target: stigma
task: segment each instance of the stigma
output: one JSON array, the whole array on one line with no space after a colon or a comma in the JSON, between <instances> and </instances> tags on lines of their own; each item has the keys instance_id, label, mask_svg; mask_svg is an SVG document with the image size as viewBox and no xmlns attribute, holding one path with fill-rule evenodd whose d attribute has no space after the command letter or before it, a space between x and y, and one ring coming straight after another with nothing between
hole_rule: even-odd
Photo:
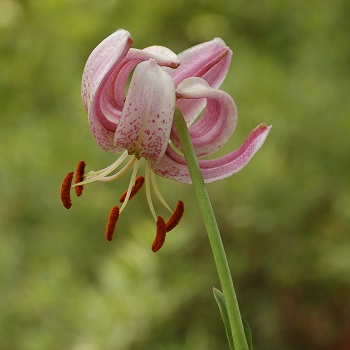
<instances>
[{"instance_id":1,"label":"stigma","mask_svg":"<svg viewBox=\"0 0 350 350\"><path fill-rule=\"evenodd\" d=\"M84 161L79 161L74 172L69 172L65 177L62 183L61 190L61 200L64 207L68 209L72 207L71 189L73 188L77 197L81 197L85 185L89 184L96 181L103 182L110 182L118 179L128 171L132 169L130 181L128 187L119 197L120 206L114 205L110 211L105 232L105 236L108 241L112 241L118 220L120 215L126 207L128 202L134 198L145 185L146 191L146 196L149 208L156 224L156 235L152 244L151 248L153 252L157 252L164 244L167 233L173 230L179 223L184 213L184 203L180 200L173 211L169 205L168 205L157 186L156 175L151 171L150 167L146 163L145 176L137 176L141 160L134 155L130 156L126 149L117 160L109 166L99 171L91 171L85 174L86 165ZM152 198L152 193L154 193L160 203L170 214L169 218L167 221L161 216L157 215Z\"/></svg>"}]
</instances>

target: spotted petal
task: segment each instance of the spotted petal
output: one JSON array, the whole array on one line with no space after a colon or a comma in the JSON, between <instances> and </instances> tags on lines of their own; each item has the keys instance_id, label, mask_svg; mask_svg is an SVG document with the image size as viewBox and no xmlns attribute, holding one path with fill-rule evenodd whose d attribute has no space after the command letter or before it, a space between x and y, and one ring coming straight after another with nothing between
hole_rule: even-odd
<instances>
[{"instance_id":1,"label":"spotted petal","mask_svg":"<svg viewBox=\"0 0 350 350\"><path fill-rule=\"evenodd\" d=\"M210 160L199 160L199 165L205 182L208 183L228 177L236 173L246 166L248 163L263 144L272 126L266 126L265 124L261 124L252 131L242 145L238 149L227 155L222 157ZM158 175L184 183L192 183L191 179L185 158L177 153L169 146L162 160L158 163L152 162L149 163L153 171Z\"/></svg>"},{"instance_id":2,"label":"spotted petal","mask_svg":"<svg viewBox=\"0 0 350 350\"><path fill-rule=\"evenodd\" d=\"M136 65L145 60L151 59L155 59L158 64L170 67L176 67L180 64L177 56L170 50L164 47L158 46L152 46L143 50L131 49L132 39L129 32L122 30L118 30L100 43L93 51L88 59L84 70L82 84L82 96L85 108L88 112L89 121L91 130L98 144L105 150L111 152L118 152L122 150L113 143L114 134L119 121L124 104L126 83L129 75Z\"/></svg>"},{"instance_id":3,"label":"spotted petal","mask_svg":"<svg viewBox=\"0 0 350 350\"><path fill-rule=\"evenodd\" d=\"M82 79L82 97L84 105L88 113L90 128L98 144L107 151L121 151L113 146L113 134L110 130L110 122L105 117L100 107L99 102L102 89L108 78L111 73L123 60L131 46L132 40L130 33L124 30L118 30L101 42L93 51L89 57L85 66Z\"/></svg>"},{"instance_id":4,"label":"spotted petal","mask_svg":"<svg viewBox=\"0 0 350 350\"><path fill-rule=\"evenodd\" d=\"M114 144L120 148L127 149L130 154L134 154L138 158L144 157L155 162L159 161L163 156L167 147L174 115L175 103L175 88L172 78L162 69L157 64L154 60L149 60L141 63L137 66L133 75L121 117L115 133Z\"/></svg>"},{"instance_id":5,"label":"spotted petal","mask_svg":"<svg viewBox=\"0 0 350 350\"><path fill-rule=\"evenodd\" d=\"M180 60L180 66L176 69L167 71L173 77L175 85L176 86L184 80L190 77L202 77L213 87L219 87L225 78L232 58L232 51L228 48L223 40L219 38L216 38L210 41L205 42L190 48L177 55Z\"/></svg>"},{"instance_id":6,"label":"spotted petal","mask_svg":"<svg viewBox=\"0 0 350 350\"><path fill-rule=\"evenodd\" d=\"M228 48L223 40L219 38L216 38L210 41L202 43L186 50L178 54L181 63L179 67L173 70L167 69L168 73L172 76L176 87L184 80L190 77L200 77L207 81L210 86L214 88L218 88L226 77L232 56L232 51ZM180 100L177 104L181 110L187 124L190 125L195 117L201 112L205 105L205 100Z\"/></svg>"},{"instance_id":7,"label":"spotted petal","mask_svg":"<svg viewBox=\"0 0 350 350\"><path fill-rule=\"evenodd\" d=\"M211 88L207 82L200 78L188 78L178 85L176 92L180 102L183 99L197 100L202 98L206 99L206 108L203 115L193 125L189 126L189 131L197 156L203 156L210 155L226 144L234 131L237 123L237 109L232 97L225 92L217 89ZM171 139L176 147L181 150L179 139L174 128Z\"/></svg>"}]
</instances>

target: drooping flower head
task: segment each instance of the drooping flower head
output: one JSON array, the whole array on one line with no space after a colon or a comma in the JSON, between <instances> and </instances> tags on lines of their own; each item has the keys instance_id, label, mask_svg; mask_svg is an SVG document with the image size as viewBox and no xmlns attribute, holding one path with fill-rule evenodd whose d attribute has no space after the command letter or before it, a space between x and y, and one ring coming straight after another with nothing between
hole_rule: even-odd
<instances>
[{"instance_id":1,"label":"drooping flower head","mask_svg":"<svg viewBox=\"0 0 350 350\"><path fill-rule=\"evenodd\" d=\"M111 165L104 169L84 174L85 163L80 162L75 172L74 187L78 196L82 194L83 185L96 181L111 181L117 179L129 169L133 168L129 187L119 200L124 204L112 208L106 231L107 240L112 239L116 222L127 203L135 195L145 182L147 198L152 214L157 224L157 231L152 250L157 252L163 244L167 233L179 223L184 211L184 204L180 200L173 212L160 193L156 183L156 174L185 183L192 183L185 160L181 153L181 148L178 136L173 124L175 106L181 111L189 128L189 132L198 157L210 155L222 147L232 135L237 123L237 110L234 102L228 94L217 89L225 78L231 60L232 52L220 38L193 47L177 55L167 48L160 46L152 46L142 50L131 48L132 38L126 30L118 30L107 38L95 48L88 59L84 70L82 82L82 96L92 133L99 146L108 152L121 153L120 157ZM211 182L231 175L243 168L261 146L267 136L270 128L263 124L254 129L239 149L226 156L216 159L199 161L205 182ZM157 216L151 199L151 188L164 206L172 213L167 223L161 216ZM62 202L68 209L72 204L69 192L74 172L70 172L64 180L61 191ZM147 161L145 177L141 176L137 177L137 171L142 157ZM128 89L127 80L134 69ZM204 107L205 111L200 119L196 120Z\"/></svg>"}]
</instances>

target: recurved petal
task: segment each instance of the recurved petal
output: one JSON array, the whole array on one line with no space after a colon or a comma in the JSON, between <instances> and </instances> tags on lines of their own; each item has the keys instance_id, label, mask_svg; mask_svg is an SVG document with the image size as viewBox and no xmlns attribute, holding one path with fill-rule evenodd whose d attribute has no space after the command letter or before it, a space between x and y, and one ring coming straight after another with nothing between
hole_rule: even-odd
<instances>
[{"instance_id":1,"label":"recurved petal","mask_svg":"<svg viewBox=\"0 0 350 350\"><path fill-rule=\"evenodd\" d=\"M177 97L181 99L191 100L206 98L206 108L203 115L192 125L193 120L187 121L189 125L189 131L197 156L210 155L226 144L234 131L237 123L237 108L231 96L225 92L218 89L211 88L206 81L200 78L188 78L181 83L176 90ZM180 141L174 128L171 138L177 148L181 150ZM180 108L183 114L186 113Z\"/></svg>"},{"instance_id":2,"label":"recurved petal","mask_svg":"<svg viewBox=\"0 0 350 350\"><path fill-rule=\"evenodd\" d=\"M132 39L130 33L121 29L115 32L102 41L91 53L86 63L83 74L82 81L82 97L85 108L88 110L92 101L94 96L102 83L109 75L108 73L114 69L123 59L126 55L132 44Z\"/></svg>"},{"instance_id":3,"label":"recurved petal","mask_svg":"<svg viewBox=\"0 0 350 350\"><path fill-rule=\"evenodd\" d=\"M213 87L219 87L225 78L231 61L232 51L228 48L223 40L219 38L212 39L213 40L199 44L184 51L178 55L180 62L180 66L174 70L168 70L169 74L173 77L176 86L185 79L191 77L202 77Z\"/></svg>"},{"instance_id":4,"label":"recurved petal","mask_svg":"<svg viewBox=\"0 0 350 350\"><path fill-rule=\"evenodd\" d=\"M136 68L133 75L120 120L115 133L114 144L119 147L127 149L131 155L132 154L139 158L144 157L155 162L159 161L163 156L166 150L168 143L172 124L175 105L175 90L173 81L169 75L161 68L157 64L154 60L149 60L140 63Z\"/></svg>"},{"instance_id":5,"label":"recurved petal","mask_svg":"<svg viewBox=\"0 0 350 350\"><path fill-rule=\"evenodd\" d=\"M101 42L92 52L88 59L84 69L82 81L82 97L84 105L88 113L90 128L97 143L105 150L109 152L117 152L122 150L113 145L114 130L116 126L114 120L119 111L111 110L107 113L101 97L103 90L111 75L121 63L125 57L132 43L132 39L129 32L122 30L118 30Z\"/></svg>"},{"instance_id":6,"label":"recurved petal","mask_svg":"<svg viewBox=\"0 0 350 350\"><path fill-rule=\"evenodd\" d=\"M214 88L218 88L226 77L232 57L232 51L228 48L223 40L219 38L216 38L210 41L202 43L186 50L179 54L180 64L178 68L173 70L167 69L168 73L173 77L176 87L184 80L190 77L200 77L207 81L210 86ZM196 100L182 100L177 103L183 113L186 123L187 123L197 117L205 105L205 101L200 99Z\"/></svg>"},{"instance_id":7,"label":"recurved petal","mask_svg":"<svg viewBox=\"0 0 350 350\"><path fill-rule=\"evenodd\" d=\"M261 124L253 130L242 145L238 149L227 155L222 157L210 160L198 160L205 183L208 183L228 177L236 173L246 166L263 144L272 126L266 126L265 124ZM191 178L186 163L185 158L177 153L169 146L162 160L158 163L152 162L149 163L153 171L158 175L184 183L192 183Z\"/></svg>"},{"instance_id":8,"label":"recurved petal","mask_svg":"<svg viewBox=\"0 0 350 350\"><path fill-rule=\"evenodd\" d=\"M166 47L162 46L155 45L153 46L147 47L142 50L138 50L143 53L147 53L148 57L151 58L155 59L157 63L161 66L164 66L172 68L177 68L180 64L180 60L176 54L172 51Z\"/></svg>"}]
</instances>

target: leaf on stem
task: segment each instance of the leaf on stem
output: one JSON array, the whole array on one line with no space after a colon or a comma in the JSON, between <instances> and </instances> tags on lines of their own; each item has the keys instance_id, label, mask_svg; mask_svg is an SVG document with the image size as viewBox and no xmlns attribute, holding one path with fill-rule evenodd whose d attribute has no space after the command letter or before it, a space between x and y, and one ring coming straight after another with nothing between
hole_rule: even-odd
<instances>
[{"instance_id":1,"label":"leaf on stem","mask_svg":"<svg viewBox=\"0 0 350 350\"><path fill-rule=\"evenodd\" d=\"M234 342L230 325L225 299L223 293L219 290L213 287L213 291L214 297L218 305L225 327L228 340L229 344L231 350L235 350ZM245 319L241 316L244 329L249 349L249 350L253 350L252 339L252 334L249 325Z\"/></svg>"}]
</instances>

